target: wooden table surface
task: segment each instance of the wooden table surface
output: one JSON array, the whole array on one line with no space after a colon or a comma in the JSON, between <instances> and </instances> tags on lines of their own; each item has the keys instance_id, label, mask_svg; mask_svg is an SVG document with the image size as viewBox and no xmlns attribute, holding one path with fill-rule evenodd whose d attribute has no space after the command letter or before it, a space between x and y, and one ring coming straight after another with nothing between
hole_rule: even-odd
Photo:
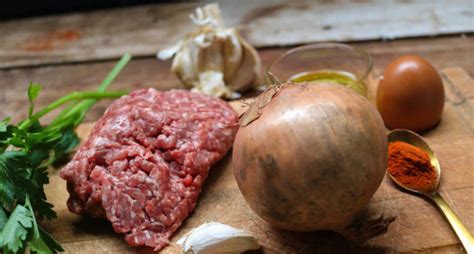
<instances>
[{"instance_id":1,"label":"wooden table surface","mask_svg":"<svg viewBox=\"0 0 474 254\"><path fill-rule=\"evenodd\" d=\"M471 82L454 88L445 79L445 87L447 94L447 104L442 124L434 130L424 134L440 157L444 173L441 191L470 231L474 233L474 140L474 89ZM40 52L36 52L36 59L29 64L22 60L16 64L4 66L0 71L0 119L12 115L14 122L26 117L28 101L26 91L30 81L41 83L44 89L37 101L38 107L46 105L55 99L69 92L81 90L94 90L116 62L116 56L106 58L96 57L82 58L77 62L77 54L70 60L50 61L51 51L46 56ZM449 252L462 252L459 242L447 223L433 206L420 198L398 191L385 179L383 186L377 193L372 203L372 207L381 207L398 216L386 235L371 240L368 244L369 248L360 249L369 252ZM474 76L474 39L469 35L454 34L435 37L429 37L383 41L379 40L349 43L366 49L374 58L374 73L380 74L389 61L398 56L408 54L417 54L428 60L439 70L450 72L464 71L462 75ZM152 54L142 54L130 63L109 89L121 89L130 90L145 87L153 87L159 90L165 90L182 87L178 79L169 72L170 61L158 61ZM114 234L108 225L99 223L105 230L86 232L96 237L85 237L77 241L76 237L85 228L98 223L69 214L66 220L60 217L59 222L73 221L74 226L52 222L46 226L63 244L69 253L75 253L88 245L97 248L104 244L117 247L101 251L128 252L136 251L114 243L122 237ZM225 173L217 173L211 176L205 191L194 216L183 228L197 226L206 217L203 212L214 205L213 200L226 198L217 194L218 186L223 186L230 182L235 186L231 177ZM298 249L299 242L285 239L286 233L270 232L268 228L260 226L254 230L271 237L263 242L268 252L291 252L308 251L308 249ZM334 242L334 237L323 234L301 235L300 242L312 242L321 245L320 251L331 253L335 250L323 242ZM288 47L269 47L258 50L265 67ZM85 121L94 121L100 116L111 101L104 101L93 107ZM65 185L56 177L48 188L49 193ZM228 168L229 158L217 168ZM234 195L240 195L235 188L231 190ZM64 205L54 204L60 209L64 209ZM217 213L213 218L222 218ZM254 219L255 215L244 214ZM247 206L242 202L236 205ZM459 69L446 69L450 67L456 67ZM4 49L0 49L0 58Z\"/></svg>"}]
</instances>

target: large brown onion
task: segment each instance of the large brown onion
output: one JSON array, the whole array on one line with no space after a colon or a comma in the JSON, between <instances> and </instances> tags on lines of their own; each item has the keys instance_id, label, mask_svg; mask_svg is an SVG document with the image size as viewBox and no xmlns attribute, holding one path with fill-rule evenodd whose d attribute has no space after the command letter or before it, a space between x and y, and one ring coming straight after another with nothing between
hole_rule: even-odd
<instances>
[{"instance_id":1,"label":"large brown onion","mask_svg":"<svg viewBox=\"0 0 474 254\"><path fill-rule=\"evenodd\" d=\"M263 219L274 226L296 231L333 230L341 233L355 224L364 212L369 201L379 186L385 174L387 155L387 139L383 122L375 107L364 98L351 90L339 85L329 85L285 84L268 90L258 97L243 117L241 127L236 136L233 151L233 170L241 192L252 209Z\"/></svg>"}]
</instances>

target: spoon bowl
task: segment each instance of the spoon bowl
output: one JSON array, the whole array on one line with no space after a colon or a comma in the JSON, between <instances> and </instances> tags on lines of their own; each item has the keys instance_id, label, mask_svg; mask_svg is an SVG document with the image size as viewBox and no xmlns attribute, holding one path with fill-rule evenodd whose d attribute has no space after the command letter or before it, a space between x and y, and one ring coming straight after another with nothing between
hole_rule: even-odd
<instances>
[{"instance_id":1,"label":"spoon bowl","mask_svg":"<svg viewBox=\"0 0 474 254\"><path fill-rule=\"evenodd\" d=\"M401 129L395 129L388 133L388 143L399 141L407 143L420 149L427 153L430 159L430 162L434 168L437 176L430 190L420 190L408 187L400 182L388 172L391 178L396 184L402 188L415 193L420 194L432 200L442 212L452 227L468 254L474 254L474 238L463 224L449 205L437 191L440 180L441 172L439 161L436 156L427 143L421 136L409 130Z\"/></svg>"},{"instance_id":2,"label":"spoon bowl","mask_svg":"<svg viewBox=\"0 0 474 254\"><path fill-rule=\"evenodd\" d=\"M394 177L389 173L389 175L395 183L402 188L416 193L425 195L429 195L437 191L440 180L441 174L441 170L439 162L435 154L421 136L414 132L409 130L403 129L396 129L388 132L388 142L392 142L401 141L407 143L416 147L422 150L427 153L430 159L430 164L434 167L436 175L436 179L432 186L431 190L427 191L420 190L409 187L401 183Z\"/></svg>"}]
</instances>

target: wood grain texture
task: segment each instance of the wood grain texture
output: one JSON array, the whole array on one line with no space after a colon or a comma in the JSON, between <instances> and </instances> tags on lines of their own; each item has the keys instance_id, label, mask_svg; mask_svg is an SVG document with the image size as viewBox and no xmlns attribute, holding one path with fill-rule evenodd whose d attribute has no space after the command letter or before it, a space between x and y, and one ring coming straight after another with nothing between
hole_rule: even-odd
<instances>
[{"instance_id":1,"label":"wood grain texture","mask_svg":"<svg viewBox=\"0 0 474 254\"><path fill-rule=\"evenodd\" d=\"M105 76L115 64L115 60L102 62L24 68L4 70L0 70L0 119L12 115L15 122L27 116L27 108L28 100L26 94L27 88L30 81L41 83L44 87L42 94L37 99L37 108L44 106L63 95L73 91L95 90ZM403 39L387 42L360 42L351 44L365 49L371 54L374 60L374 72L375 76L381 75L385 66L396 57L407 54L417 54L428 60L438 69L454 66L461 66L469 75L474 76L474 59L471 55L474 51L474 38L470 37L450 36L449 37L412 39ZM153 87L159 90L165 90L182 87L178 79L169 70L171 61L160 61L154 58L139 58L131 61L110 87L110 89L125 90L130 90L142 87ZM271 62L289 48L268 48L259 51L264 66L268 66ZM88 115L87 120L92 121L97 119L103 112L110 101L104 101L95 106ZM47 116L46 121L52 118ZM295 65L299 63L291 63Z\"/></svg>"},{"instance_id":2,"label":"wood grain texture","mask_svg":"<svg viewBox=\"0 0 474 254\"><path fill-rule=\"evenodd\" d=\"M245 1L221 1L220 5L227 25L237 27L252 45L260 47L291 45L323 41L354 41L374 39L390 39L404 37L439 35L474 31L473 14L474 9L473 2L469 0L409 1L394 0L376 1L345 0L293 1L289 2L281 0L263 1L243 0ZM112 59L120 57L123 53L128 52L136 56L153 56L159 50L174 44L193 29L189 16L196 7L205 4L195 2L152 5L128 8L17 20L0 22L0 68L10 68L14 67Z\"/></svg>"},{"instance_id":3,"label":"wood grain texture","mask_svg":"<svg viewBox=\"0 0 474 254\"><path fill-rule=\"evenodd\" d=\"M212 168L196 208L171 240L172 243L191 229L207 221L218 221L249 230L258 235L262 248L258 253L346 253L350 252L365 253L406 252L435 253L462 253L463 249L449 225L434 205L420 197L400 191L387 176L371 201L368 209L370 214L386 213L397 216L397 220L391 225L387 233L371 240L362 246L353 246L336 234L331 232L297 233L277 229L268 225L254 214L241 195L233 175L230 154ZM423 135L440 159L442 171L441 193L470 231L474 233L474 167L474 155L471 151L474 144L474 131L465 123L473 118L459 111L463 106L472 109L471 98L467 98L461 103L452 102L448 95L442 122L434 129ZM135 249L127 246L120 235L114 233L110 224L105 221L75 215L69 212L65 204L68 196L64 181L59 178L57 171L52 171L51 181L46 190L48 198L55 206L59 218L46 224L45 228L55 236L63 245L67 253L96 253L100 252L129 253L135 252L148 253L149 249ZM474 81L460 68L449 68L442 71L445 83L449 81L460 96L474 92ZM82 138L86 138L93 124L89 123L79 127L78 132ZM163 253L176 253L180 250L173 244L163 250ZM239 101L230 103L237 110L243 110ZM460 80L464 82L453 82Z\"/></svg>"}]
</instances>

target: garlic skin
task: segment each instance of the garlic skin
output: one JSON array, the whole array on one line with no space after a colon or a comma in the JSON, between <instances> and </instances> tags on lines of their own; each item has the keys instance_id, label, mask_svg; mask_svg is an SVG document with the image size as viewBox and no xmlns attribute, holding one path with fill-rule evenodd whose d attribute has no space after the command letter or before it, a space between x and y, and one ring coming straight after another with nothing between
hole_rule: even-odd
<instances>
[{"instance_id":1,"label":"garlic skin","mask_svg":"<svg viewBox=\"0 0 474 254\"><path fill-rule=\"evenodd\" d=\"M232 99L240 97L239 92L244 92L253 86L260 78L261 61L256 50L241 37L234 28L226 28L218 6L218 4L210 4L201 8L197 8L195 14L190 15L191 19L196 26L196 31L188 35L184 40L179 42L172 47L161 51L157 54L158 58L164 60L174 56L171 69L178 76L185 86L194 90L200 92L210 95Z\"/></svg>"},{"instance_id":2,"label":"garlic skin","mask_svg":"<svg viewBox=\"0 0 474 254\"><path fill-rule=\"evenodd\" d=\"M208 222L210 223L205 223L198 227L193 229L177 241L177 244L182 247L182 253L189 254L215 254L224 253L222 254L241 253L250 250L255 250L259 248L258 240L256 236L247 231L239 229L217 222Z\"/></svg>"}]
</instances>

